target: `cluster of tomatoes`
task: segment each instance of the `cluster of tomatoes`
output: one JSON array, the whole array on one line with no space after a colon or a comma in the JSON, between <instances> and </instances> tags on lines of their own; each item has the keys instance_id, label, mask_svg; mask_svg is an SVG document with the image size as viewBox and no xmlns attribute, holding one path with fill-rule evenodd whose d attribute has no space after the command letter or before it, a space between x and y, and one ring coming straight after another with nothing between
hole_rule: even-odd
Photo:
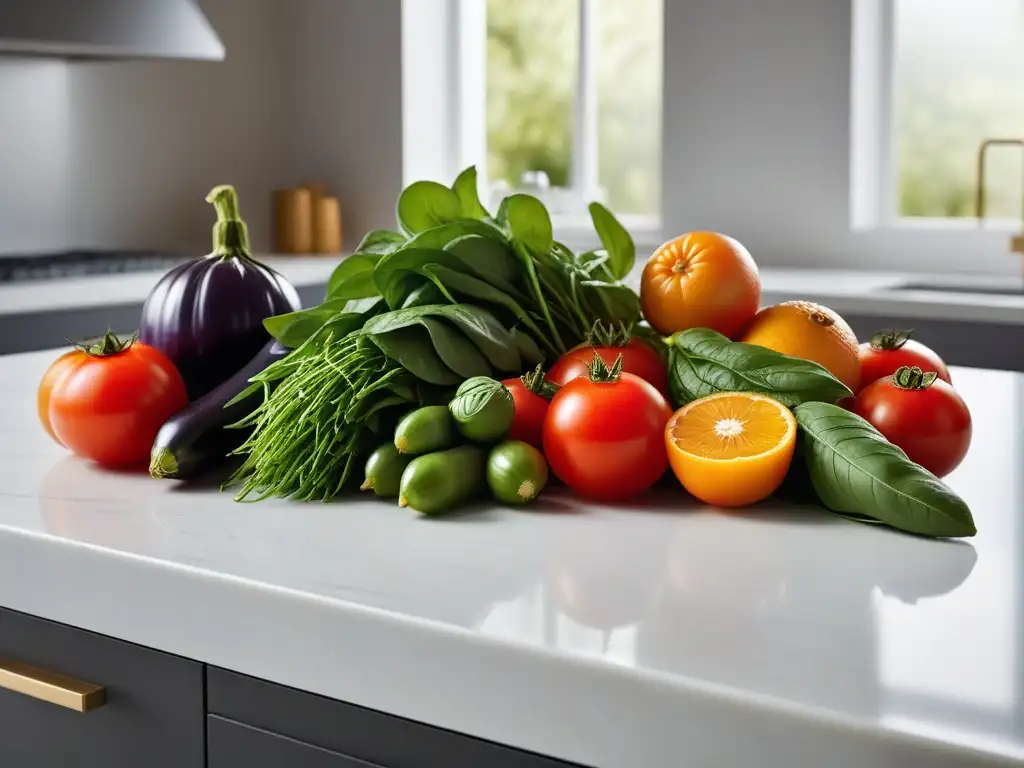
<instances>
[{"instance_id":1,"label":"cluster of tomatoes","mask_svg":"<svg viewBox=\"0 0 1024 768\"><path fill-rule=\"evenodd\" d=\"M871 423L891 442L904 450L909 458L939 477L947 475L961 463L969 448L972 436L972 421L968 407L952 385L949 371L943 360L930 348L910 338L910 332L889 331L879 333L860 347L861 369L860 390L853 401L843 404Z\"/></svg>"},{"instance_id":2,"label":"cluster of tomatoes","mask_svg":"<svg viewBox=\"0 0 1024 768\"><path fill-rule=\"evenodd\" d=\"M546 381L559 387L549 401L542 383L530 375L504 381L515 402L515 417L508 437L525 441L543 450L552 471L568 486L586 497L604 500L619 500L632 497L653 485L669 467L663 433L672 413L668 400L667 367L656 351L642 340L622 335L616 343L581 345L560 358L547 374Z\"/></svg>"}]
</instances>

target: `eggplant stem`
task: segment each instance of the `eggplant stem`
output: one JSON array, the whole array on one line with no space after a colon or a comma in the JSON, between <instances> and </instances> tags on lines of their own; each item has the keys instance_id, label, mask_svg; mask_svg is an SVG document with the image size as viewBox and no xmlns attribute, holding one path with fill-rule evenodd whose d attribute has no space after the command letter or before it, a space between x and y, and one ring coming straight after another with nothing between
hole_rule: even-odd
<instances>
[{"instance_id":1,"label":"eggplant stem","mask_svg":"<svg viewBox=\"0 0 1024 768\"><path fill-rule=\"evenodd\" d=\"M220 185L213 188L205 200L214 206L217 216L217 220L213 228L213 249L211 256L223 257L238 256L247 258L252 257L247 223L240 217L237 190L231 185Z\"/></svg>"}]
</instances>

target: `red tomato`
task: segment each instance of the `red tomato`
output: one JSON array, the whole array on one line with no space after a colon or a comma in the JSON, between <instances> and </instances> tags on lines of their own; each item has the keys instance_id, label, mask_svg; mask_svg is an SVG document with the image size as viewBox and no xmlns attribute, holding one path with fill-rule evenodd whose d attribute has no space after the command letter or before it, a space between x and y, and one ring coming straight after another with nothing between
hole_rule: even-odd
<instances>
[{"instance_id":1,"label":"red tomato","mask_svg":"<svg viewBox=\"0 0 1024 768\"><path fill-rule=\"evenodd\" d=\"M43 427L53 440L63 445L55 433L50 420L49 409L54 386L61 380L66 373L74 367L77 356L82 353L78 350L72 350L64 354L51 364L45 373L39 385L37 392L37 412Z\"/></svg>"},{"instance_id":2,"label":"red tomato","mask_svg":"<svg viewBox=\"0 0 1024 768\"><path fill-rule=\"evenodd\" d=\"M536 370L519 378L505 380L502 382L512 395L515 407L513 421L506 439L523 441L540 449L542 445L542 433L544 420L549 406L550 393L546 391L544 376L542 366L538 366ZM546 388L554 390L549 383Z\"/></svg>"},{"instance_id":3,"label":"red tomato","mask_svg":"<svg viewBox=\"0 0 1024 768\"><path fill-rule=\"evenodd\" d=\"M109 467L119 467L147 463L155 435L165 421L188 404L184 382L174 365L160 352L138 341L122 344L109 332L101 342L90 348L76 350L58 359L51 369L62 369L45 375L39 391L39 404L48 399L47 418L43 418L44 429L49 424L55 437L76 455Z\"/></svg>"},{"instance_id":4,"label":"red tomato","mask_svg":"<svg viewBox=\"0 0 1024 768\"><path fill-rule=\"evenodd\" d=\"M969 410L960 396L947 382L937 378L929 382L931 375L923 373L919 368L904 367L897 370L895 374L876 381L857 394L854 411L873 425L891 442L904 450L910 459L940 477L947 475L958 466L968 451L972 434L972 422Z\"/></svg>"},{"instance_id":5,"label":"red tomato","mask_svg":"<svg viewBox=\"0 0 1024 768\"><path fill-rule=\"evenodd\" d=\"M935 352L926 346L910 338L910 331L886 331L875 334L869 342L862 343L859 348L859 354L861 365L861 380L860 385L862 389L871 383L883 377L893 375L901 366L918 366L923 372L935 372L939 379L951 384L951 379L947 366Z\"/></svg>"},{"instance_id":6,"label":"red tomato","mask_svg":"<svg viewBox=\"0 0 1024 768\"><path fill-rule=\"evenodd\" d=\"M664 430L672 412L666 400L652 384L630 373L618 374L616 365L602 382L584 376L570 380L552 399L543 427L543 449L552 471L568 486L582 495L603 500L626 499L642 492L655 483L669 466L664 440Z\"/></svg>"},{"instance_id":7,"label":"red tomato","mask_svg":"<svg viewBox=\"0 0 1024 768\"><path fill-rule=\"evenodd\" d=\"M582 344L571 350L560 358L546 375L548 380L561 386L578 377L588 377L589 367L595 356L599 354L606 366L611 367L620 354L623 359L622 370L646 380L667 398L668 394L668 379L666 366L655 350L646 342L633 338L624 346L611 346Z\"/></svg>"}]
</instances>

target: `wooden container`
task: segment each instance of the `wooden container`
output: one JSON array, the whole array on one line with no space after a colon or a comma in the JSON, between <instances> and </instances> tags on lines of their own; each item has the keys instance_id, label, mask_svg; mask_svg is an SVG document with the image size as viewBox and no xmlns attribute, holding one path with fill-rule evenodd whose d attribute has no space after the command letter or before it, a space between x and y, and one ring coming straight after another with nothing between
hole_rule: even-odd
<instances>
[{"instance_id":1,"label":"wooden container","mask_svg":"<svg viewBox=\"0 0 1024 768\"><path fill-rule=\"evenodd\" d=\"M313 193L308 188L294 188L274 191L274 248L277 253L310 253L313 249Z\"/></svg>"},{"instance_id":2,"label":"wooden container","mask_svg":"<svg viewBox=\"0 0 1024 768\"><path fill-rule=\"evenodd\" d=\"M332 254L340 253L342 246L342 224L339 200L335 197L322 195L316 197L313 202L313 217L312 250L317 253Z\"/></svg>"}]
</instances>

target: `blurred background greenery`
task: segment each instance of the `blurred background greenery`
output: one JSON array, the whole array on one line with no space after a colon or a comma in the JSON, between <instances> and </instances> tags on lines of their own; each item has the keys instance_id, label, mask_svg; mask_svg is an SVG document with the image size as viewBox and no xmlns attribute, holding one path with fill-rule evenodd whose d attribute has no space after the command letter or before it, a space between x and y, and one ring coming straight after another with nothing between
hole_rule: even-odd
<instances>
[{"instance_id":1,"label":"blurred background greenery","mask_svg":"<svg viewBox=\"0 0 1024 768\"><path fill-rule=\"evenodd\" d=\"M488 174L491 181L500 180L517 187L525 171L545 171L553 187L572 184L572 144L579 43L579 0L487 0L487 110ZM596 0L599 181L609 203L618 213L656 215L660 212L660 187L662 71L662 0Z\"/></svg>"},{"instance_id":2,"label":"blurred background greenery","mask_svg":"<svg viewBox=\"0 0 1024 768\"><path fill-rule=\"evenodd\" d=\"M979 142L991 136L1024 138L1024 0L897 0L896 63L894 75L895 177L899 215L911 217L974 217L975 159ZM579 0L487 0L487 108L488 176L516 187L525 171L545 171L553 187L572 184L573 108L578 66ZM595 0L598 20L598 106L599 182L610 205L620 213L657 216L660 210L663 0ZM1024 210L1024 151L998 148L990 153L989 216L1019 218Z\"/></svg>"},{"instance_id":3,"label":"blurred background greenery","mask_svg":"<svg viewBox=\"0 0 1024 768\"><path fill-rule=\"evenodd\" d=\"M903 216L968 217L975 216L976 152L985 137L1024 138L1024 0L897 0L896 57L894 88L899 211ZM1024 209L1024 149L995 148L989 152L989 216L1020 218Z\"/></svg>"}]
</instances>

